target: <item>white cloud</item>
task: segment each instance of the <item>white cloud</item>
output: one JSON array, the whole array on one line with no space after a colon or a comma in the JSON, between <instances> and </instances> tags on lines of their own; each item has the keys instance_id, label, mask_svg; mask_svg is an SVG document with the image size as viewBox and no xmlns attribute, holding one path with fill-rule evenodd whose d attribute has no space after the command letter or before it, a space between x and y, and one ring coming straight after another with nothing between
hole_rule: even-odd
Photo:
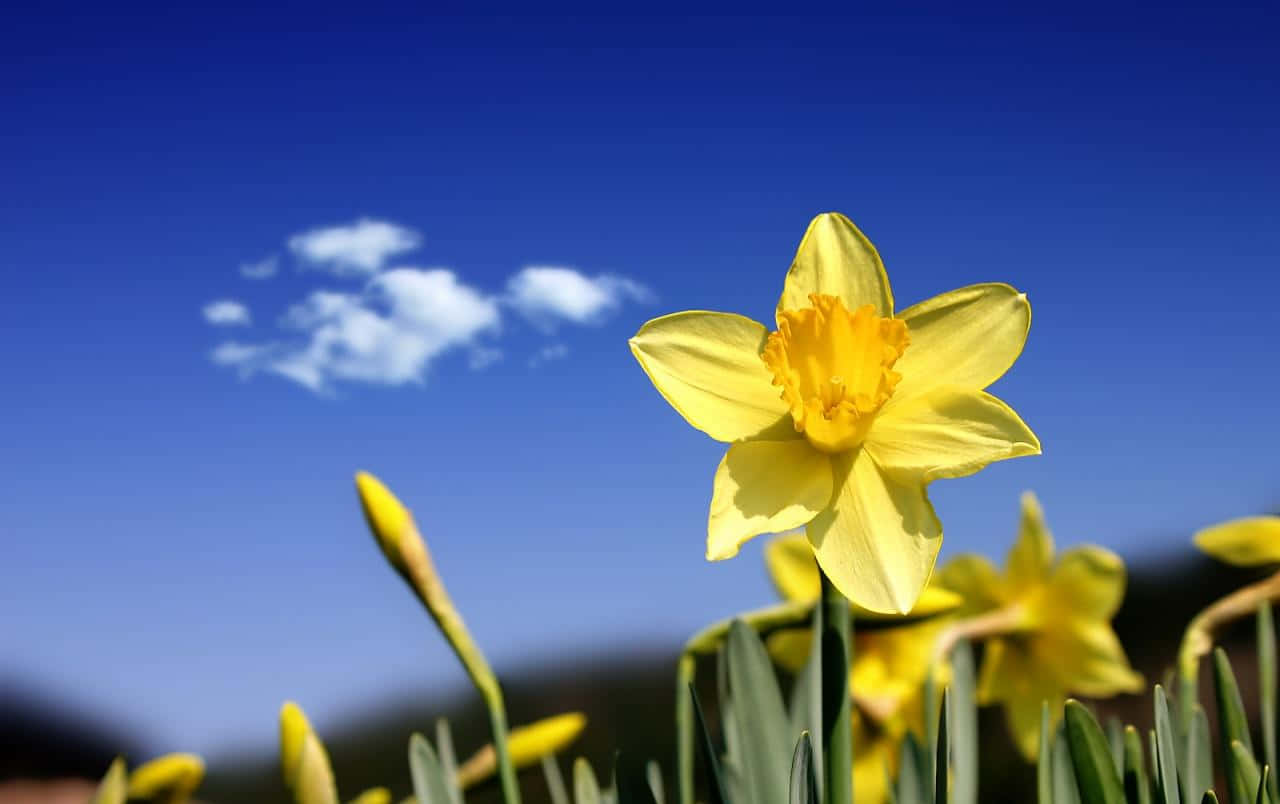
<instances>
[{"instance_id":1,"label":"white cloud","mask_svg":"<svg viewBox=\"0 0 1280 804\"><path fill-rule=\"evenodd\" d=\"M547 329L553 328L558 318L579 324L597 323L609 312L616 309L625 301L646 302L654 296L647 288L634 280L612 275L599 275L591 278L571 268L543 266L532 266L522 269L507 282L507 301L533 323Z\"/></svg>"},{"instance_id":2,"label":"white cloud","mask_svg":"<svg viewBox=\"0 0 1280 804\"><path fill-rule=\"evenodd\" d=\"M260 280L268 279L276 275L278 271L278 257L272 256L255 262L242 263L239 269L241 276L247 279Z\"/></svg>"},{"instance_id":3,"label":"white cloud","mask_svg":"<svg viewBox=\"0 0 1280 804\"><path fill-rule=\"evenodd\" d=\"M250 311L243 303L228 299L223 299L208 303L202 308L203 316L208 323L217 326L248 326L251 322Z\"/></svg>"},{"instance_id":4,"label":"white cloud","mask_svg":"<svg viewBox=\"0 0 1280 804\"><path fill-rule=\"evenodd\" d=\"M474 371L480 371L502 360L503 356L502 350L490 347L478 346L472 349L468 361L469 368Z\"/></svg>"},{"instance_id":5,"label":"white cloud","mask_svg":"<svg viewBox=\"0 0 1280 804\"><path fill-rule=\"evenodd\" d=\"M416 231L387 222L361 218L353 224L319 228L289 237L288 246L304 263L340 276L376 274L390 257L415 249L421 244L421 237Z\"/></svg>"},{"instance_id":6,"label":"white cloud","mask_svg":"<svg viewBox=\"0 0 1280 804\"><path fill-rule=\"evenodd\" d=\"M529 360L527 365L531 368L535 368L548 362L565 359L569 353L568 346L560 342L542 347Z\"/></svg>"},{"instance_id":7,"label":"white cloud","mask_svg":"<svg viewBox=\"0 0 1280 804\"><path fill-rule=\"evenodd\" d=\"M432 361L451 349L473 346L473 354L486 348L475 343L481 335L499 330L501 317L497 302L459 281L451 271L440 269L400 268L375 276L361 293L317 291L287 310L281 326L299 334L292 342L253 345L234 343L223 344L213 354L214 363L239 366L246 373L264 371L284 376L316 392L328 391L337 380L392 385L422 382Z\"/></svg>"}]
</instances>

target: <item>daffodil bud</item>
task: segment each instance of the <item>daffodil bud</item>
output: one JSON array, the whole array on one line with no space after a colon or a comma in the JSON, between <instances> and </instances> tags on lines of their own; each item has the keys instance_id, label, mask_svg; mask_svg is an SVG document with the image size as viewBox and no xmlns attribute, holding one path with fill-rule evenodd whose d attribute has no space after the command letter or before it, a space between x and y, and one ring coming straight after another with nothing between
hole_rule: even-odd
<instances>
[{"instance_id":1,"label":"daffodil bud","mask_svg":"<svg viewBox=\"0 0 1280 804\"><path fill-rule=\"evenodd\" d=\"M189 753L171 753L152 760L136 768L129 776L128 797L160 800L170 804L182 804L188 800L204 779L205 764L199 756Z\"/></svg>"},{"instance_id":2,"label":"daffodil bud","mask_svg":"<svg viewBox=\"0 0 1280 804\"><path fill-rule=\"evenodd\" d=\"M281 761L285 782L292 793L296 804L337 804L338 799L328 755L323 745L312 729L305 715L297 704L287 701L282 708L280 717L281 733Z\"/></svg>"},{"instance_id":3,"label":"daffodil bud","mask_svg":"<svg viewBox=\"0 0 1280 804\"><path fill-rule=\"evenodd\" d=\"M387 560L403 575L408 576L408 571L402 549L403 539L411 533L417 535L411 513L380 480L371 474L363 471L356 474L356 486L367 522Z\"/></svg>"},{"instance_id":4,"label":"daffodil bud","mask_svg":"<svg viewBox=\"0 0 1280 804\"><path fill-rule=\"evenodd\" d=\"M350 804L390 804L392 798L389 789L382 787L376 787L365 791L350 802Z\"/></svg>"},{"instance_id":5,"label":"daffodil bud","mask_svg":"<svg viewBox=\"0 0 1280 804\"><path fill-rule=\"evenodd\" d=\"M538 762L545 756L556 754L574 741L586 726L586 718L581 712L571 712L538 721L532 724L513 729L508 736L508 744L514 766L518 769L526 767ZM464 763L458 770L458 783L461 788L466 789L492 776L496 768L496 755L493 745L486 745Z\"/></svg>"},{"instance_id":6,"label":"daffodil bud","mask_svg":"<svg viewBox=\"0 0 1280 804\"><path fill-rule=\"evenodd\" d=\"M90 804L125 804L128 792L127 774L124 759L117 757L112 763L91 800Z\"/></svg>"}]
</instances>

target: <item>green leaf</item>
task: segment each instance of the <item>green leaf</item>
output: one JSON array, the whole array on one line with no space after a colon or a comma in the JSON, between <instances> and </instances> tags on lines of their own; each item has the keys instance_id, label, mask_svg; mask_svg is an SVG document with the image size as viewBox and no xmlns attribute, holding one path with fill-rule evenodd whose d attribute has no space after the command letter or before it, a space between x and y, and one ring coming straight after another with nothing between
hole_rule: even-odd
<instances>
[{"instance_id":1,"label":"green leaf","mask_svg":"<svg viewBox=\"0 0 1280 804\"><path fill-rule=\"evenodd\" d=\"M1065 731L1065 723L1060 723L1055 735L1052 762L1053 784L1053 804L1081 804L1081 796L1076 778Z\"/></svg>"},{"instance_id":2,"label":"green leaf","mask_svg":"<svg viewBox=\"0 0 1280 804\"><path fill-rule=\"evenodd\" d=\"M1234 790L1239 789L1240 804L1252 804L1261 782L1261 773L1253 757L1239 740L1233 740L1231 746L1234 763L1234 770L1236 777L1236 785L1231 785L1232 780L1228 780L1229 789ZM1233 800L1237 793L1232 792Z\"/></svg>"},{"instance_id":3,"label":"green leaf","mask_svg":"<svg viewBox=\"0 0 1280 804\"><path fill-rule=\"evenodd\" d=\"M111 764L96 790L90 804L125 804L127 799L128 781L125 760L121 757L117 757Z\"/></svg>"},{"instance_id":4,"label":"green leaf","mask_svg":"<svg viewBox=\"0 0 1280 804\"><path fill-rule=\"evenodd\" d=\"M1037 760L1037 798L1038 804L1055 804L1053 792L1052 757L1052 746L1049 726L1050 722L1049 705L1047 701L1042 701L1040 730Z\"/></svg>"},{"instance_id":5,"label":"green leaf","mask_svg":"<svg viewBox=\"0 0 1280 804\"><path fill-rule=\"evenodd\" d=\"M1268 782L1270 775L1270 766L1264 766L1256 793L1255 800L1255 804L1266 804L1270 799L1268 792Z\"/></svg>"},{"instance_id":6,"label":"green leaf","mask_svg":"<svg viewBox=\"0 0 1280 804\"><path fill-rule=\"evenodd\" d=\"M436 746L445 784L446 790L449 795L450 804L464 804L462 794L457 779L457 767L456 756L453 744L450 726L445 718L438 718L436 722Z\"/></svg>"},{"instance_id":7,"label":"green leaf","mask_svg":"<svg viewBox=\"0 0 1280 804\"><path fill-rule=\"evenodd\" d=\"M1261 722L1264 747L1264 756L1267 766L1275 769L1277 752L1276 715L1277 650L1272 608L1268 600L1260 604L1256 620L1257 632L1259 675L1259 715ZM1274 774L1268 774L1268 793L1271 798L1280 798L1280 794Z\"/></svg>"},{"instance_id":8,"label":"green leaf","mask_svg":"<svg viewBox=\"0 0 1280 804\"><path fill-rule=\"evenodd\" d=\"M575 762L573 768L573 776L575 804L600 804L601 796L598 781L587 759L579 757Z\"/></svg>"},{"instance_id":9,"label":"green leaf","mask_svg":"<svg viewBox=\"0 0 1280 804\"><path fill-rule=\"evenodd\" d=\"M807 731L802 733L796 745L792 760L789 789L789 804L819 804L820 800L817 788L816 774L813 762L812 742Z\"/></svg>"},{"instance_id":10,"label":"green leaf","mask_svg":"<svg viewBox=\"0 0 1280 804\"><path fill-rule=\"evenodd\" d=\"M792 692L790 715L792 733L797 734L807 731L812 735L822 735L822 687L821 662L822 606L813 606L809 655L804 667L796 677ZM823 779L822 740L811 740L811 748L818 787L818 795L821 800Z\"/></svg>"},{"instance_id":11,"label":"green leaf","mask_svg":"<svg viewBox=\"0 0 1280 804\"><path fill-rule=\"evenodd\" d=\"M409 745L409 763L415 794L419 804L449 804L450 798L445 786L443 770L437 757L430 744L422 734L414 733L411 737Z\"/></svg>"},{"instance_id":12,"label":"green leaf","mask_svg":"<svg viewBox=\"0 0 1280 804\"><path fill-rule=\"evenodd\" d=\"M896 787L896 796L897 804L926 804L925 789L926 769L921 761L923 751L916 734L908 733L902 743L899 774Z\"/></svg>"},{"instance_id":13,"label":"green leaf","mask_svg":"<svg viewBox=\"0 0 1280 804\"><path fill-rule=\"evenodd\" d=\"M1174 745L1175 740L1167 697L1162 686L1156 685L1154 689L1154 715L1156 742L1156 751L1154 758L1155 768L1153 772L1156 781L1157 797L1164 804L1180 804L1181 800L1178 786L1177 761Z\"/></svg>"},{"instance_id":14,"label":"green leaf","mask_svg":"<svg viewBox=\"0 0 1280 804\"><path fill-rule=\"evenodd\" d=\"M1240 743L1246 755L1252 760L1253 750L1240 692L1227 656L1221 648L1215 648L1212 661L1215 696L1218 707L1219 733L1224 762L1224 773L1229 793L1228 797L1232 804L1248 804L1252 799L1253 787L1243 785L1238 758L1231 744L1236 741Z\"/></svg>"},{"instance_id":15,"label":"green leaf","mask_svg":"<svg viewBox=\"0 0 1280 804\"><path fill-rule=\"evenodd\" d=\"M1219 804L1218 799L1213 791L1210 790L1205 792L1205 793L1201 800L1201 804Z\"/></svg>"},{"instance_id":16,"label":"green leaf","mask_svg":"<svg viewBox=\"0 0 1280 804\"><path fill-rule=\"evenodd\" d=\"M643 767L636 767L620 753L615 753L614 781L618 804L656 804ZM754 629L750 632L755 635Z\"/></svg>"},{"instance_id":17,"label":"green leaf","mask_svg":"<svg viewBox=\"0 0 1280 804\"><path fill-rule=\"evenodd\" d=\"M825 573L821 573L821 605L823 609L822 653L822 754L824 775L822 785L825 804L853 804L851 703L848 686L852 654L853 629L848 601L831 583ZM765 804L773 804L781 799L772 799Z\"/></svg>"},{"instance_id":18,"label":"green leaf","mask_svg":"<svg viewBox=\"0 0 1280 804\"><path fill-rule=\"evenodd\" d=\"M1066 734L1072 762L1082 798L1091 804L1125 804L1123 786L1114 765L1105 736L1093 715L1079 701L1067 700L1065 707Z\"/></svg>"},{"instance_id":19,"label":"green leaf","mask_svg":"<svg viewBox=\"0 0 1280 804\"><path fill-rule=\"evenodd\" d=\"M967 641L959 641L952 651L952 679L951 683L952 701L952 729L951 752L952 756L951 797L954 804L978 804L978 748L979 742L976 704L975 699L975 675L972 649Z\"/></svg>"},{"instance_id":20,"label":"green leaf","mask_svg":"<svg viewBox=\"0 0 1280 804\"><path fill-rule=\"evenodd\" d=\"M1212 785L1214 776L1213 765L1213 753L1207 716L1203 708L1199 703L1195 703L1192 708L1189 730L1186 740L1185 785L1186 801L1191 802L1199 800Z\"/></svg>"},{"instance_id":21,"label":"green leaf","mask_svg":"<svg viewBox=\"0 0 1280 804\"><path fill-rule=\"evenodd\" d=\"M656 804L665 804L665 787L663 777L660 766L655 760L650 760L646 765L645 769L647 782L655 800Z\"/></svg>"},{"instance_id":22,"label":"green leaf","mask_svg":"<svg viewBox=\"0 0 1280 804\"><path fill-rule=\"evenodd\" d=\"M950 741L950 729L952 698L950 688L944 690L934 754L934 771L933 800L934 804L949 804Z\"/></svg>"},{"instance_id":23,"label":"green leaf","mask_svg":"<svg viewBox=\"0 0 1280 804\"><path fill-rule=\"evenodd\" d=\"M1105 725L1105 732L1108 744L1117 772L1123 776L1124 762L1124 729L1119 719L1113 715L1108 718Z\"/></svg>"},{"instance_id":24,"label":"green leaf","mask_svg":"<svg viewBox=\"0 0 1280 804\"><path fill-rule=\"evenodd\" d=\"M726 794L724 776L707 728L702 707L692 683L687 690L693 701L694 721L698 736L697 743L709 780L709 791L708 804L726 804L730 800Z\"/></svg>"},{"instance_id":25,"label":"green leaf","mask_svg":"<svg viewBox=\"0 0 1280 804\"><path fill-rule=\"evenodd\" d=\"M1128 804L1152 804L1151 784L1146 771L1141 737L1135 727L1129 726L1124 729L1123 736L1124 757L1123 774L1125 797Z\"/></svg>"},{"instance_id":26,"label":"green leaf","mask_svg":"<svg viewBox=\"0 0 1280 804\"><path fill-rule=\"evenodd\" d=\"M569 799L565 783L556 758L554 754L546 754L541 759L541 764L552 804L569 804Z\"/></svg>"},{"instance_id":27,"label":"green leaf","mask_svg":"<svg viewBox=\"0 0 1280 804\"><path fill-rule=\"evenodd\" d=\"M789 721L775 674L766 650L758 634L739 619L731 625L727 644L729 685L733 699L742 750L742 766L754 800L760 804L785 801L790 774L788 760L793 748ZM844 670L846 677L849 669L846 663Z\"/></svg>"}]
</instances>

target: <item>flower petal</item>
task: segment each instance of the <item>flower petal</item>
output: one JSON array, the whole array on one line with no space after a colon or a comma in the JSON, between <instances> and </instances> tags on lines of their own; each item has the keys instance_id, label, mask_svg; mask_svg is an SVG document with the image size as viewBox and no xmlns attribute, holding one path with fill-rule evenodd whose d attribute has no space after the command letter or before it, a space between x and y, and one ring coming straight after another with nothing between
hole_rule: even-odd
<instances>
[{"instance_id":1,"label":"flower petal","mask_svg":"<svg viewBox=\"0 0 1280 804\"><path fill-rule=\"evenodd\" d=\"M1004 600L1004 582L996 568L986 557L974 554L962 554L952 559L934 574L937 583L961 596L964 601L957 613L962 616L972 616L999 607Z\"/></svg>"},{"instance_id":2,"label":"flower petal","mask_svg":"<svg viewBox=\"0 0 1280 804\"><path fill-rule=\"evenodd\" d=\"M1040 453L1039 441L1017 414L998 398L979 390L948 387L935 389L904 404L885 409L873 422L864 447L873 454L877 463L890 471L920 478L926 484L938 478L960 477L974 473L994 461Z\"/></svg>"},{"instance_id":3,"label":"flower petal","mask_svg":"<svg viewBox=\"0 0 1280 804\"><path fill-rule=\"evenodd\" d=\"M888 405L899 403L941 385L952 385L981 390L1004 374L1021 353L1030 326L1031 312L1026 296L1008 285L992 283L969 286L941 294L902 311L897 317L907 323L910 344L894 367L902 376Z\"/></svg>"},{"instance_id":4,"label":"flower petal","mask_svg":"<svg viewBox=\"0 0 1280 804\"><path fill-rule=\"evenodd\" d=\"M1021 515L1018 537L1009 552L1006 562L1006 578L1013 593L1028 589L1042 582L1049 574L1055 548L1052 534L1045 521L1042 509L1034 493L1028 491L1023 494L1021 500ZM1121 564L1121 587L1123 587L1123 568Z\"/></svg>"},{"instance_id":5,"label":"flower petal","mask_svg":"<svg viewBox=\"0 0 1280 804\"><path fill-rule=\"evenodd\" d=\"M1143 677L1132 669L1119 640L1108 622L1077 619L1070 623L1038 632L1034 642L1034 650L1041 672L1053 674L1068 692L1095 698L1109 697L1121 693L1138 693L1144 689Z\"/></svg>"},{"instance_id":6,"label":"flower petal","mask_svg":"<svg viewBox=\"0 0 1280 804\"><path fill-rule=\"evenodd\" d=\"M785 403L772 383L774 378L759 356L768 333L761 324L739 315L691 310L648 321L630 341L631 350L659 392L691 425L716 439L729 442L769 433L774 438L797 437Z\"/></svg>"},{"instance_id":7,"label":"flower petal","mask_svg":"<svg viewBox=\"0 0 1280 804\"><path fill-rule=\"evenodd\" d=\"M1060 713L1066 694L1055 677L1036 665L1033 655L1022 641L996 638L987 642L977 692L977 700L982 704L1002 703L1005 709L1006 719L1014 742L1025 757L1033 758L1037 752L1042 700L1048 700L1052 717Z\"/></svg>"},{"instance_id":8,"label":"flower petal","mask_svg":"<svg viewBox=\"0 0 1280 804\"><path fill-rule=\"evenodd\" d=\"M889 317L893 315L893 300L887 275L876 249L848 218L838 213L824 213L811 220L785 279L783 292L778 304L778 312L812 307L809 296L814 293L839 297L850 312L865 304L872 304L880 316Z\"/></svg>"},{"instance_id":9,"label":"flower petal","mask_svg":"<svg viewBox=\"0 0 1280 804\"><path fill-rule=\"evenodd\" d=\"M841 592L854 603L873 612L910 612L930 577L942 540L942 528L920 482L903 480L880 469L866 450L833 458L836 490L830 506L808 524L807 534L821 568Z\"/></svg>"},{"instance_id":10,"label":"flower petal","mask_svg":"<svg viewBox=\"0 0 1280 804\"><path fill-rule=\"evenodd\" d=\"M802 440L784 441L751 441L735 443L729 449L716 472L708 525L707 560L720 560L736 555L741 544L758 534L784 531L804 525L828 505L832 491L831 459Z\"/></svg>"},{"instance_id":11,"label":"flower petal","mask_svg":"<svg viewBox=\"0 0 1280 804\"><path fill-rule=\"evenodd\" d=\"M1109 621L1119 608L1123 599L1126 581L1125 567L1121 558L1109 550L1093 545L1082 545L1064 552L1052 571L1049 583L1051 606L1059 612L1069 612L1075 616L1101 621Z\"/></svg>"},{"instance_id":12,"label":"flower petal","mask_svg":"<svg viewBox=\"0 0 1280 804\"><path fill-rule=\"evenodd\" d=\"M1280 562L1280 516L1259 516L1233 520L1199 531L1194 537L1195 543L1201 550L1222 561L1239 566L1253 566Z\"/></svg>"},{"instance_id":13,"label":"flower petal","mask_svg":"<svg viewBox=\"0 0 1280 804\"><path fill-rule=\"evenodd\" d=\"M775 537L764 548L765 563L771 580L780 597L788 601L816 601L820 595L821 584L818 566L811 547L803 532L797 531Z\"/></svg>"}]
</instances>

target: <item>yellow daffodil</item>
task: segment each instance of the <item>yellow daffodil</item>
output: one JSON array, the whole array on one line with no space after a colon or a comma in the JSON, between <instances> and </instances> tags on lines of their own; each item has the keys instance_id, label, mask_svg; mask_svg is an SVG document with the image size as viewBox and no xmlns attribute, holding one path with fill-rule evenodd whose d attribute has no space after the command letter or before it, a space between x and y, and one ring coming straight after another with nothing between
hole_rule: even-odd
<instances>
[{"instance_id":1,"label":"yellow daffodil","mask_svg":"<svg viewBox=\"0 0 1280 804\"><path fill-rule=\"evenodd\" d=\"M632 351L659 392L693 426L730 446L716 473L708 524L707 558L728 559L752 536L803 527L821 568L847 598L872 612L910 612L931 574L943 532L924 489L933 479L970 475L993 461L1040 452L1038 439L1005 403L981 390L1004 374L1021 352L1031 320L1026 296L1003 284L977 285L951 291L896 313L886 273L874 247L847 218L830 212L812 220L786 277L776 313L776 332L740 315L701 311L676 313L647 322L630 342Z\"/></svg>"},{"instance_id":2,"label":"yellow daffodil","mask_svg":"<svg viewBox=\"0 0 1280 804\"><path fill-rule=\"evenodd\" d=\"M285 702L280 715L280 755L284 779L296 804L338 804L337 792L327 751L314 731L302 710L295 702Z\"/></svg>"},{"instance_id":3,"label":"yellow daffodil","mask_svg":"<svg viewBox=\"0 0 1280 804\"><path fill-rule=\"evenodd\" d=\"M1199 660L1212 649L1214 632L1231 622L1256 613L1261 604L1280 599L1280 571L1271 576L1245 586L1216 601L1198 614L1187 626L1179 651L1179 667L1184 693L1179 699L1192 701L1198 672ZM1280 516L1257 516L1233 520L1199 531L1194 538L1196 545L1206 553L1226 563L1247 567L1280 564ZM1184 709L1183 717L1189 717L1188 710Z\"/></svg>"},{"instance_id":4,"label":"yellow daffodil","mask_svg":"<svg viewBox=\"0 0 1280 804\"><path fill-rule=\"evenodd\" d=\"M514 766L519 770L538 762L545 756L556 754L576 740L586 726L586 716L578 712L571 712L544 719L531 724L513 729L508 736L508 744ZM483 747L458 768L458 784L463 789L469 788L493 775L497 767L495 748L491 744Z\"/></svg>"},{"instance_id":5,"label":"yellow daffodil","mask_svg":"<svg viewBox=\"0 0 1280 804\"><path fill-rule=\"evenodd\" d=\"M187 753L175 753L159 757L141 765L129 775L129 798L147 799L166 802L166 804L182 804L188 800L204 779L205 767L203 760L198 755Z\"/></svg>"},{"instance_id":6,"label":"yellow daffodil","mask_svg":"<svg viewBox=\"0 0 1280 804\"><path fill-rule=\"evenodd\" d=\"M376 787L365 791L349 804L391 804L392 796L389 790L384 787Z\"/></svg>"},{"instance_id":7,"label":"yellow daffodil","mask_svg":"<svg viewBox=\"0 0 1280 804\"><path fill-rule=\"evenodd\" d=\"M1055 559L1053 539L1036 498L1030 492L1023 495L1020 533L1008 556L1003 574L982 556L959 556L939 571L939 582L966 598L959 616L970 618L953 624L939 641L945 646L960 638L987 638L977 693L979 704L1003 703L1011 733L1024 756L1033 757L1037 749L1042 702L1048 700L1051 713L1060 714L1068 694L1076 693L1091 697L1106 697L1125 692L1139 692L1143 687L1142 677L1132 670L1110 622L1122 601L1125 584L1125 565L1114 553L1090 544L1069 549Z\"/></svg>"},{"instance_id":8,"label":"yellow daffodil","mask_svg":"<svg viewBox=\"0 0 1280 804\"><path fill-rule=\"evenodd\" d=\"M862 804L881 804L888 799L887 779L897 772L900 743L908 730L924 733L922 690L931 665L933 649L947 619L936 616L959 607L961 597L932 583L925 590L910 618L899 618L901 624L880 621L874 629L855 630L849 685L854 704L852 713L855 799ZM766 562L773 584L787 601L816 601L820 593L819 569L803 533L791 533L772 539L765 549ZM800 670L809 656L811 634L807 629L787 629L771 634L766 643L770 653L780 665L793 672ZM946 683L946 667L936 666L935 682Z\"/></svg>"}]
</instances>

